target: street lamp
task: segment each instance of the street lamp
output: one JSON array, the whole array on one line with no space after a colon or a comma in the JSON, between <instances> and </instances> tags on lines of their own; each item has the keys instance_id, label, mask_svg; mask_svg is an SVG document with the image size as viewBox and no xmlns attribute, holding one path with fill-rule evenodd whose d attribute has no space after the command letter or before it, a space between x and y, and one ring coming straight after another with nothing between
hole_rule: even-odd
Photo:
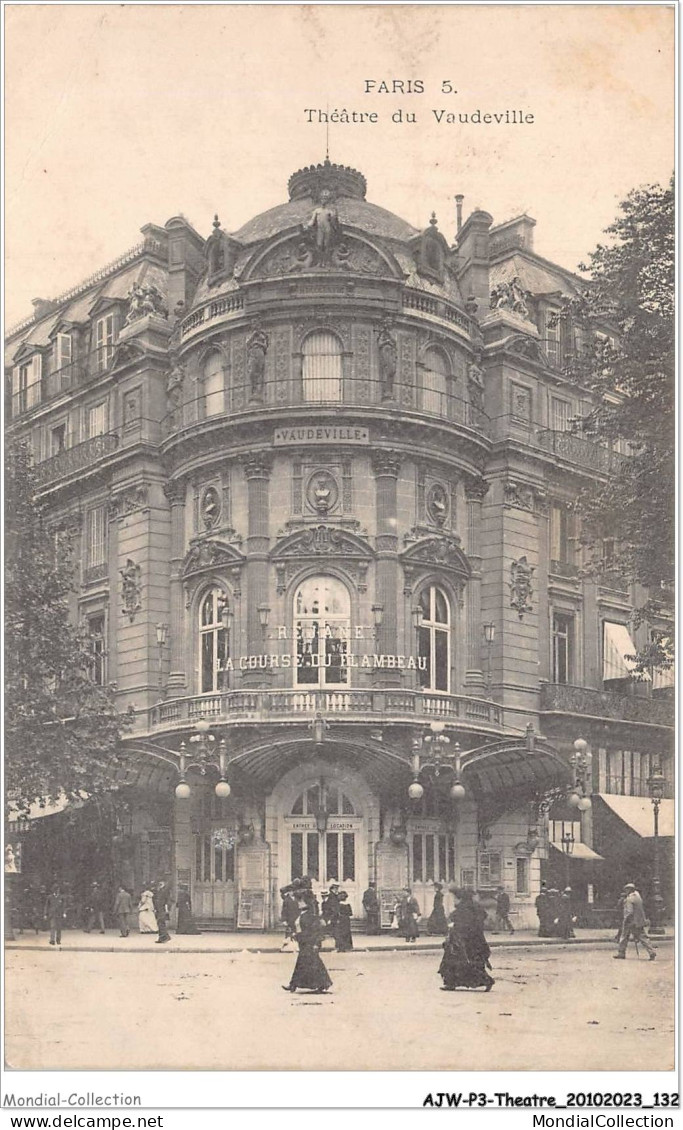
<instances>
[{"instance_id":1,"label":"street lamp","mask_svg":"<svg viewBox=\"0 0 683 1130\"><path fill-rule=\"evenodd\" d=\"M573 830L567 831L563 831L561 838L562 850L565 856L565 886L570 886L570 858L574 848L575 840Z\"/></svg>"},{"instance_id":2,"label":"street lamp","mask_svg":"<svg viewBox=\"0 0 683 1130\"><path fill-rule=\"evenodd\" d=\"M380 603L372 604L371 610L373 615L374 632L374 636L376 640L378 639L381 626L383 621L384 605Z\"/></svg>"},{"instance_id":3,"label":"street lamp","mask_svg":"<svg viewBox=\"0 0 683 1130\"><path fill-rule=\"evenodd\" d=\"M408 789L408 794L411 799L420 800L424 794L424 787L419 778L426 779L435 784L442 781L449 786L449 795L453 801L463 800L467 792L461 782L460 747L457 742L449 749L450 739L445 732L445 723L433 721L424 736L413 739L412 771L414 779ZM426 747L429 751L428 760L423 760L423 751Z\"/></svg>"},{"instance_id":4,"label":"street lamp","mask_svg":"<svg viewBox=\"0 0 683 1130\"><path fill-rule=\"evenodd\" d=\"M662 920L664 908L660 885L659 862L659 809L667 782L660 765L656 765L647 781L648 788L653 806L654 828L653 855L652 897L650 934L661 936L665 935L665 930L662 924Z\"/></svg>"},{"instance_id":5,"label":"street lamp","mask_svg":"<svg viewBox=\"0 0 683 1130\"><path fill-rule=\"evenodd\" d=\"M221 608L220 614L222 629L224 633L223 641L222 672L222 683L223 689L229 689L229 670L227 666L227 661L230 655L231 644L232 640L232 632L233 610L225 600Z\"/></svg>"},{"instance_id":6,"label":"street lamp","mask_svg":"<svg viewBox=\"0 0 683 1130\"><path fill-rule=\"evenodd\" d=\"M488 700L491 698L492 690L492 668L491 663L492 649L495 638L495 623L489 622L483 625L483 632L486 645L487 665L486 692Z\"/></svg>"},{"instance_id":7,"label":"street lamp","mask_svg":"<svg viewBox=\"0 0 683 1130\"><path fill-rule=\"evenodd\" d=\"M268 626L270 613L270 607L264 604L260 604L257 609L258 611L259 622L264 638Z\"/></svg>"},{"instance_id":8,"label":"street lamp","mask_svg":"<svg viewBox=\"0 0 683 1130\"><path fill-rule=\"evenodd\" d=\"M180 746L180 764L179 768L180 780L175 790L176 798L183 800L189 799L192 790L186 779L188 770L196 768L203 777L209 769L218 770L219 778L214 790L217 797L223 799L230 796L231 788L227 780L228 753L225 739L221 738L218 744L218 761L215 760L214 747L216 739L210 732L210 723L203 719L196 723L197 733L191 735L189 741L193 748L189 755L184 740Z\"/></svg>"}]
</instances>

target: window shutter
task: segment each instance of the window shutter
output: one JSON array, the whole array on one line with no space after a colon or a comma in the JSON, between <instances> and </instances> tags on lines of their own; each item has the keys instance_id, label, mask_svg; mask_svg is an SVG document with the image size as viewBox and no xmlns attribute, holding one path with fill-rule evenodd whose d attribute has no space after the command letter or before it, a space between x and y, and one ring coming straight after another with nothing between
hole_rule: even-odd
<instances>
[{"instance_id":1,"label":"window shutter","mask_svg":"<svg viewBox=\"0 0 683 1130\"><path fill-rule=\"evenodd\" d=\"M31 359L30 379L28 389L28 406L29 408L41 402L42 354L35 354Z\"/></svg>"}]
</instances>

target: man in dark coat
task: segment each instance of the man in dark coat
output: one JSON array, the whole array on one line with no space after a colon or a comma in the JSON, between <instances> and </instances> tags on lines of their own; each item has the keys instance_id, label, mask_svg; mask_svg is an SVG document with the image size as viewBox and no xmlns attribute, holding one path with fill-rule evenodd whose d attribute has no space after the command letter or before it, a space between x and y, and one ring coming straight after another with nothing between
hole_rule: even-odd
<instances>
[{"instance_id":1,"label":"man in dark coat","mask_svg":"<svg viewBox=\"0 0 683 1130\"><path fill-rule=\"evenodd\" d=\"M113 911L118 923L121 937L128 937L130 931L129 916L133 911L131 895L123 886L120 886L117 893L114 904Z\"/></svg>"},{"instance_id":2,"label":"man in dark coat","mask_svg":"<svg viewBox=\"0 0 683 1130\"><path fill-rule=\"evenodd\" d=\"M371 881L363 895L362 903L366 914L366 934L371 935L381 934L380 905L375 882Z\"/></svg>"},{"instance_id":3,"label":"man in dark coat","mask_svg":"<svg viewBox=\"0 0 683 1130\"><path fill-rule=\"evenodd\" d=\"M339 890L339 885L335 883L330 885L329 892L324 902L322 911L322 915L332 934L335 935L340 913Z\"/></svg>"},{"instance_id":4,"label":"man in dark coat","mask_svg":"<svg viewBox=\"0 0 683 1130\"><path fill-rule=\"evenodd\" d=\"M65 902L64 897L58 884L54 884L51 891L46 900L44 913L50 929L50 945L61 945L61 932L65 909Z\"/></svg>"},{"instance_id":5,"label":"man in dark coat","mask_svg":"<svg viewBox=\"0 0 683 1130\"><path fill-rule=\"evenodd\" d=\"M94 881L91 886L87 901L87 909L88 915L86 929L85 933L90 933L96 923L99 927L99 933L105 934L104 917L104 893L97 881Z\"/></svg>"},{"instance_id":6,"label":"man in dark coat","mask_svg":"<svg viewBox=\"0 0 683 1130\"><path fill-rule=\"evenodd\" d=\"M496 926L497 930L507 930L509 933L514 934L514 929L510 921L509 915L510 911L510 898L503 886L499 886L496 898Z\"/></svg>"},{"instance_id":7,"label":"man in dark coat","mask_svg":"<svg viewBox=\"0 0 683 1130\"><path fill-rule=\"evenodd\" d=\"M165 943L171 940L168 930L168 924L170 913L170 895L165 881L159 881L156 885L153 892L153 899L154 909L158 927L158 937L155 944Z\"/></svg>"},{"instance_id":8,"label":"man in dark coat","mask_svg":"<svg viewBox=\"0 0 683 1130\"><path fill-rule=\"evenodd\" d=\"M540 891L535 901L536 912L539 922L538 937L550 937L550 911L548 895L546 883L542 881Z\"/></svg>"},{"instance_id":9,"label":"man in dark coat","mask_svg":"<svg viewBox=\"0 0 683 1130\"><path fill-rule=\"evenodd\" d=\"M283 949L289 941L294 939L296 921L299 916L300 912L299 902L297 897L297 893L300 889L300 880L295 879L292 884L282 888L280 892L282 899L281 918L285 925L285 936L283 944Z\"/></svg>"},{"instance_id":10,"label":"man in dark coat","mask_svg":"<svg viewBox=\"0 0 683 1130\"><path fill-rule=\"evenodd\" d=\"M653 962L656 958L656 951L650 944L645 933L646 919L642 898L633 883L627 883L624 889L625 895L623 910L623 923L620 942L617 954L612 956L616 959L625 959L629 939L634 939L637 953L639 942L649 955L649 960Z\"/></svg>"},{"instance_id":11,"label":"man in dark coat","mask_svg":"<svg viewBox=\"0 0 683 1130\"><path fill-rule=\"evenodd\" d=\"M575 933L573 928L574 920L572 905L572 891L570 887L566 887L562 893L559 900L558 919L559 917L558 928L559 936L566 939L575 937Z\"/></svg>"}]
</instances>

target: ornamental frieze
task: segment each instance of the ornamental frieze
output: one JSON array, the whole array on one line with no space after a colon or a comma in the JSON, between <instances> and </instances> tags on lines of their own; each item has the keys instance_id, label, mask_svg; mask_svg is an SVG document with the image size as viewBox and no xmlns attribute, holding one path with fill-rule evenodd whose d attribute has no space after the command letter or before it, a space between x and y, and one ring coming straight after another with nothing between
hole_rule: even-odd
<instances>
[{"instance_id":1,"label":"ornamental frieze","mask_svg":"<svg viewBox=\"0 0 683 1130\"><path fill-rule=\"evenodd\" d=\"M459 538L447 534L424 537L417 541L410 544L400 557L405 566L437 567L441 570L445 569L464 578L470 578L472 570L469 563L459 544Z\"/></svg>"},{"instance_id":2,"label":"ornamental frieze","mask_svg":"<svg viewBox=\"0 0 683 1130\"><path fill-rule=\"evenodd\" d=\"M315 527L297 531L284 537L275 547L271 555L273 560L280 561L284 559L334 556L353 559L362 558L369 559L374 557L374 552L370 545L360 537L345 530L326 525L320 525Z\"/></svg>"},{"instance_id":3,"label":"ornamental frieze","mask_svg":"<svg viewBox=\"0 0 683 1130\"><path fill-rule=\"evenodd\" d=\"M504 507L509 508L514 508L537 514L546 512L547 508L546 490L538 485L514 479L507 479L504 484Z\"/></svg>"},{"instance_id":4,"label":"ornamental frieze","mask_svg":"<svg viewBox=\"0 0 683 1130\"><path fill-rule=\"evenodd\" d=\"M181 568L181 575L184 579L193 574L211 569L224 568L240 568L244 563L244 557L233 545L213 539L203 539L199 541L193 542L184 559Z\"/></svg>"},{"instance_id":5,"label":"ornamental frieze","mask_svg":"<svg viewBox=\"0 0 683 1130\"><path fill-rule=\"evenodd\" d=\"M268 251L247 270L244 278L281 278L303 272L319 271L323 273L331 270L375 277L398 278L398 269L373 246L336 228L328 233L328 239L325 246L318 244L316 232L311 229L302 231L299 235L290 236ZM340 279L340 288L344 285Z\"/></svg>"},{"instance_id":6,"label":"ornamental frieze","mask_svg":"<svg viewBox=\"0 0 683 1130\"><path fill-rule=\"evenodd\" d=\"M108 512L110 521L121 519L139 510L147 508L149 504L148 487L145 483L141 485L124 489L112 495L108 507Z\"/></svg>"}]
</instances>

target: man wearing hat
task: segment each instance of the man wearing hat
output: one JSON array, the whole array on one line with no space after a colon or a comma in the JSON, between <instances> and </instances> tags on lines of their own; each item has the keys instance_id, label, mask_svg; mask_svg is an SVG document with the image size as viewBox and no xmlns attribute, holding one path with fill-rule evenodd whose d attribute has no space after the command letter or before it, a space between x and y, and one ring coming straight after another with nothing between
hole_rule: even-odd
<instances>
[{"instance_id":1,"label":"man wearing hat","mask_svg":"<svg viewBox=\"0 0 683 1130\"><path fill-rule=\"evenodd\" d=\"M571 887L566 887L563 891L559 900L558 915L558 930L559 936L566 939L575 937L573 926L574 920L571 901L572 895L572 891Z\"/></svg>"},{"instance_id":2,"label":"man wearing hat","mask_svg":"<svg viewBox=\"0 0 683 1130\"><path fill-rule=\"evenodd\" d=\"M627 883L624 888L625 896L623 910L623 923L618 953L612 956L616 959L625 960L627 947L629 939L633 938L637 947L640 942L648 954L650 962L656 960L656 951L650 944L645 933L646 917L642 899L640 894L633 883Z\"/></svg>"},{"instance_id":3,"label":"man wearing hat","mask_svg":"<svg viewBox=\"0 0 683 1130\"><path fill-rule=\"evenodd\" d=\"M366 934L373 935L381 933L380 912L380 904L375 881L370 881L367 889L363 895L362 902L366 915Z\"/></svg>"},{"instance_id":4,"label":"man wearing hat","mask_svg":"<svg viewBox=\"0 0 683 1130\"><path fill-rule=\"evenodd\" d=\"M322 917L334 936L340 918L339 884L335 883L331 883L327 895L323 900L322 909Z\"/></svg>"}]
</instances>

